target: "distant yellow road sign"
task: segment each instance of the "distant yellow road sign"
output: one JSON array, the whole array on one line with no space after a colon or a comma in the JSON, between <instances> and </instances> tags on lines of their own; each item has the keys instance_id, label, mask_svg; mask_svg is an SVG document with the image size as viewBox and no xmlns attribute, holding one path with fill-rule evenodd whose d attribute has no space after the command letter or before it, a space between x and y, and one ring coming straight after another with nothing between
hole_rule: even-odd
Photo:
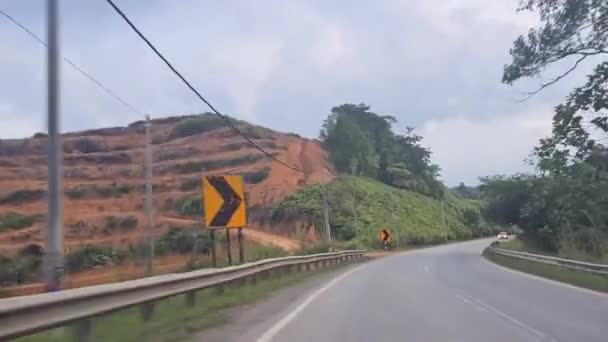
<instances>
[{"instance_id":1,"label":"distant yellow road sign","mask_svg":"<svg viewBox=\"0 0 608 342\"><path fill-rule=\"evenodd\" d=\"M392 240L392 234L390 230L386 229L381 229L380 232L380 240L383 242L391 242Z\"/></svg>"},{"instance_id":2,"label":"distant yellow road sign","mask_svg":"<svg viewBox=\"0 0 608 342\"><path fill-rule=\"evenodd\" d=\"M244 190L242 176L233 175L227 176L211 176L203 177L203 184L202 188L203 196L205 223L208 227L217 227L240 228L246 226L246 212L244 194Z\"/></svg>"}]
</instances>

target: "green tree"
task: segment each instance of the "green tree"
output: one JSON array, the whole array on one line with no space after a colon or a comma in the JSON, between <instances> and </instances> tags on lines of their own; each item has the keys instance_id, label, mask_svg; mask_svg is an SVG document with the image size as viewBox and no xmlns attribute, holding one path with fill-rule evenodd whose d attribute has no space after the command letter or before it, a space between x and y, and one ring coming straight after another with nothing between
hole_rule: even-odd
<instances>
[{"instance_id":1,"label":"green tree","mask_svg":"<svg viewBox=\"0 0 608 342\"><path fill-rule=\"evenodd\" d=\"M492 192L484 194L489 198L488 215L499 222L516 220L527 236L547 250L564 251L569 246L597 256L603 253L608 240L608 152L601 143L608 135L608 62L604 59L594 59L598 62L584 84L573 89L563 104L556 107L553 122L552 136L542 139L534 151L540 176L523 179L492 179L484 185ZM517 39L511 50L512 62L504 67L503 83L511 84L522 78L538 76L553 64L571 61L571 67L530 93L529 97L563 79L586 61L608 55L608 2L593 0L526 0L520 2L520 10L535 11L540 14L540 25Z\"/></svg>"},{"instance_id":2,"label":"green tree","mask_svg":"<svg viewBox=\"0 0 608 342\"><path fill-rule=\"evenodd\" d=\"M608 5L607 1L587 0L521 0L519 10L536 11L540 16L540 26L530 30L526 36L520 36L515 42L511 50L512 62L504 67L503 83L512 84L521 78L539 76L548 66L566 61L573 61L571 67L536 90L529 93L529 97L559 81L572 72L583 62L591 57L608 55ZM608 95L606 90L608 86L608 61L603 61L596 66L585 84L574 89L563 105L557 106L553 120L553 136L542 140L540 145L535 151L540 160L540 166L543 170L560 173L569 162L584 160L593 149L595 141L590 139L589 132L592 128L598 130L608 137Z\"/></svg>"},{"instance_id":3,"label":"green tree","mask_svg":"<svg viewBox=\"0 0 608 342\"><path fill-rule=\"evenodd\" d=\"M394 117L387 115L380 115L371 111L369 106L362 104L344 104L333 108L331 113L324 122L321 131L320 136L328 150L331 158L338 171L356 175L362 175L377 179L385 183L396 187L408 189L439 198L443 197L445 187L436 179L439 175L439 167L430 162L431 151L420 144L423 137L414 134L414 128L408 128L405 135L397 135L392 132L392 125L397 121Z\"/></svg>"}]
</instances>

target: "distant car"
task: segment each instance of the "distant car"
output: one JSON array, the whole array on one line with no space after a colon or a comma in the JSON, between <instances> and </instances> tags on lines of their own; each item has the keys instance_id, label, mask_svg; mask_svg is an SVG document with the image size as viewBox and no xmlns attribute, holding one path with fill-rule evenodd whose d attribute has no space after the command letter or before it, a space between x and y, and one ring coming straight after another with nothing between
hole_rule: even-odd
<instances>
[{"instance_id":1,"label":"distant car","mask_svg":"<svg viewBox=\"0 0 608 342\"><path fill-rule=\"evenodd\" d=\"M508 238L508 234L505 232L500 232L497 236L498 239L501 240L507 240Z\"/></svg>"}]
</instances>

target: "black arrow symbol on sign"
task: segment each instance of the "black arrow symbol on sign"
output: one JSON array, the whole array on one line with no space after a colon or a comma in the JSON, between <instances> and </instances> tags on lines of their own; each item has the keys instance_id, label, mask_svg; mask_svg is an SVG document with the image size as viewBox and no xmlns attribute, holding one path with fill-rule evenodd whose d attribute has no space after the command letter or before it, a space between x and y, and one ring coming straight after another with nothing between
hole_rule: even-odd
<instances>
[{"instance_id":1,"label":"black arrow symbol on sign","mask_svg":"<svg viewBox=\"0 0 608 342\"><path fill-rule=\"evenodd\" d=\"M213 186L223 199L223 204L215 216L208 225L217 227L226 226L230 221L235 212L241 204L242 198L237 194L224 177L218 176L207 177L209 184Z\"/></svg>"},{"instance_id":2,"label":"black arrow symbol on sign","mask_svg":"<svg viewBox=\"0 0 608 342\"><path fill-rule=\"evenodd\" d=\"M383 242L388 241L388 240L390 237L390 232L388 230L384 229L382 231L383 235L382 240Z\"/></svg>"}]
</instances>

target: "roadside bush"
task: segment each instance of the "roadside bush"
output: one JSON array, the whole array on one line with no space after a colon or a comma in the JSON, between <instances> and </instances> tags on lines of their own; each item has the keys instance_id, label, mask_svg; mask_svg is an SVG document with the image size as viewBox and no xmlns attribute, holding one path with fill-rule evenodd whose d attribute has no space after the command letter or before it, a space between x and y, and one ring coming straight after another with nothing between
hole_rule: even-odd
<instances>
[{"instance_id":1,"label":"roadside bush","mask_svg":"<svg viewBox=\"0 0 608 342\"><path fill-rule=\"evenodd\" d=\"M180 185L180 190L185 192L195 190L201 187L201 179L199 178L190 178L192 179L187 179L182 181Z\"/></svg>"},{"instance_id":2,"label":"roadside bush","mask_svg":"<svg viewBox=\"0 0 608 342\"><path fill-rule=\"evenodd\" d=\"M32 138L36 139L43 138L47 138L48 136L48 134L46 133L38 132L34 134Z\"/></svg>"},{"instance_id":3,"label":"roadside bush","mask_svg":"<svg viewBox=\"0 0 608 342\"><path fill-rule=\"evenodd\" d=\"M32 226L36 221L38 217L37 215L24 215L14 212L8 212L4 217L0 218L0 232L11 229L16 230L26 228Z\"/></svg>"},{"instance_id":4,"label":"roadside bush","mask_svg":"<svg viewBox=\"0 0 608 342\"><path fill-rule=\"evenodd\" d=\"M8 286L21 284L36 279L41 269L42 261L42 257L21 257L23 256L11 257L0 254L0 286Z\"/></svg>"},{"instance_id":5,"label":"roadside bush","mask_svg":"<svg viewBox=\"0 0 608 342\"><path fill-rule=\"evenodd\" d=\"M243 175L243 179L246 183L251 184L257 184L263 181L269 176L271 169L270 167L265 167L264 169L244 173Z\"/></svg>"},{"instance_id":6,"label":"roadside bush","mask_svg":"<svg viewBox=\"0 0 608 342\"><path fill-rule=\"evenodd\" d=\"M87 192L88 192L86 188L82 186L76 186L78 187L67 189L65 192L65 194L68 198L73 199L80 199L86 196Z\"/></svg>"},{"instance_id":7,"label":"roadside bush","mask_svg":"<svg viewBox=\"0 0 608 342\"><path fill-rule=\"evenodd\" d=\"M232 143L223 145L219 147L220 152L221 151L236 151L238 150L252 148L251 144L247 142L239 142L235 143ZM276 142L270 141L260 141L255 143L262 148L277 149L287 149L283 146L280 146L275 143Z\"/></svg>"},{"instance_id":8,"label":"roadside bush","mask_svg":"<svg viewBox=\"0 0 608 342\"><path fill-rule=\"evenodd\" d=\"M274 140L275 138L271 130L260 126L255 126L247 123L243 123L238 127L241 132L247 136L252 139L265 139Z\"/></svg>"},{"instance_id":9,"label":"roadside bush","mask_svg":"<svg viewBox=\"0 0 608 342\"><path fill-rule=\"evenodd\" d=\"M308 246L303 246L298 250L297 254L300 255L306 255L323 253L327 253L329 250L329 246L325 243L318 243L320 244L316 244Z\"/></svg>"},{"instance_id":10,"label":"roadside bush","mask_svg":"<svg viewBox=\"0 0 608 342\"><path fill-rule=\"evenodd\" d=\"M284 249L279 246L273 245L249 245L245 250L246 254L246 258L248 262L271 258L286 257L288 254Z\"/></svg>"},{"instance_id":11,"label":"roadside bush","mask_svg":"<svg viewBox=\"0 0 608 342\"><path fill-rule=\"evenodd\" d=\"M119 229L125 231L131 230L136 228L138 224L138 219L133 216L122 217L118 217L111 215L105 217L105 227L110 230L114 230Z\"/></svg>"},{"instance_id":12,"label":"roadside bush","mask_svg":"<svg viewBox=\"0 0 608 342\"><path fill-rule=\"evenodd\" d=\"M175 205L175 210L179 215L188 216L192 216L203 215L203 205L202 200L199 195L195 197L190 197L184 198L178 201Z\"/></svg>"},{"instance_id":13,"label":"roadside bush","mask_svg":"<svg viewBox=\"0 0 608 342\"><path fill-rule=\"evenodd\" d=\"M217 159L198 161L193 161L181 164L174 165L167 170L170 172L176 172L182 174L195 173L222 168L253 163L263 158L263 156L258 154L254 154L225 159Z\"/></svg>"},{"instance_id":14,"label":"roadside bush","mask_svg":"<svg viewBox=\"0 0 608 342\"><path fill-rule=\"evenodd\" d=\"M118 198L131 192L134 188L134 186L129 184L119 184L113 183L111 186L101 187L94 186L96 192L98 196L105 198L113 197Z\"/></svg>"},{"instance_id":15,"label":"roadside bush","mask_svg":"<svg viewBox=\"0 0 608 342\"><path fill-rule=\"evenodd\" d=\"M156 135L152 137L151 142L154 145L162 144L162 143L166 142L166 140L164 136L158 135Z\"/></svg>"},{"instance_id":16,"label":"roadside bush","mask_svg":"<svg viewBox=\"0 0 608 342\"><path fill-rule=\"evenodd\" d=\"M103 152L104 150L103 146L94 140L89 138L80 138L80 139L73 141L71 144L73 148L82 153L88 153ZM69 151L68 153L72 151L68 146Z\"/></svg>"},{"instance_id":17,"label":"roadside bush","mask_svg":"<svg viewBox=\"0 0 608 342\"><path fill-rule=\"evenodd\" d=\"M156 159L159 162L170 160L179 159L177 158L183 157L180 154L174 151L161 151L157 154Z\"/></svg>"},{"instance_id":18,"label":"roadside bush","mask_svg":"<svg viewBox=\"0 0 608 342\"><path fill-rule=\"evenodd\" d=\"M224 126L225 125L224 121L220 118L215 116L209 115L201 115L200 117L196 117L182 121L175 126L169 134L169 138L173 139L195 135L211 131Z\"/></svg>"},{"instance_id":19,"label":"roadside bush","mask_svg":"<svg viewBox=\"0 0 608 342\"><path fill-rule=\"evenodd\" d=\"M45 196L46 192L45 190L38 189L34 190L19 190L12 193L1 199L0 200L1 205L7 204L18 205L25 203L33 202L40 200Z\"/></svg>"},{"instance_id":20,"label":"roadside bush","mask_svg":"<svg viewBox=\"0 0 608 342\"><path fill-rule=\"evenodd\" d=\"M93 245L87 245L75 252L66 255L65 262L67 272L76 272L100 266L119 264L124 261L127 255L125 251L114 249L110 247Z\"/></svg>"},{"instance_id":21,"label":"roadside bush","mask_svg":"<svg viewBox=\"0 0 608 342\"><path fill-rule=\"evenodd\" d=\"M190 228L183 228L172 226L166 233L155 241L155 254L162 255L170 253L186 254L194 252L198 254L209 254L212 245L208 234L201 232L200 228L196 227Z\"/></svg>"},{"instance_id":22,"label":"roadside bush","mask_svg":"<svg viewBox=\"0 0 608 342\"><path fill-rule=\"evenodd\" d=\"M114 145L113 151L123 151L130 150L131 148L131 146L127 145L116 145L115 147Z\"/></svg>"},{"instance_id":23,"label":"roadside bush","mask_svg":"<svg viewBox=\"0 0 608 342\"><path fill-rule=\"evenodd\" d=\"M37 257L42 258L44 254L44 249L41 245L34 243L30 243L24 247L19 250L19 254L20 256L29 257Z\"/></svg>"}]
</instances>

